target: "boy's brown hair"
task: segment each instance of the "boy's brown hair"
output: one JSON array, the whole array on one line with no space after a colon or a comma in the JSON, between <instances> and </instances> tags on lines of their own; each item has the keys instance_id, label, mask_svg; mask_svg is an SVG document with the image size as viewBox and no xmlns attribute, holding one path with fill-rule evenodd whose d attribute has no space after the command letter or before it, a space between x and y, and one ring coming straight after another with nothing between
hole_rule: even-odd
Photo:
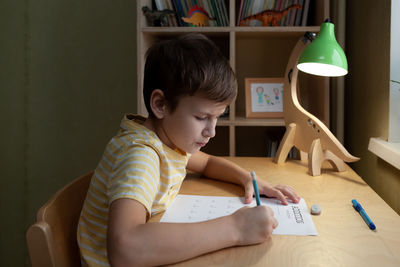
<instances>
[{"instance_id":1,"label":"boy's brown hair","mask_svg":"<svg viewBox=\"0 0 400 267\"><path fill-rule=\"evenodd\" d=\"M171 112L174 112L181 96L191 96L197 93L217 102L225 102L229 104L236 96L237 90L235 74L231 68L228 61L213 42L202 34L194 33L189 33L173 39L162 41L152 46L147 52L144 76L144 83L143 92L144 100L149 116L154 116L150 106L150 98L153 90L158 89L163 91Z\"/></svg>"}]
</instances>

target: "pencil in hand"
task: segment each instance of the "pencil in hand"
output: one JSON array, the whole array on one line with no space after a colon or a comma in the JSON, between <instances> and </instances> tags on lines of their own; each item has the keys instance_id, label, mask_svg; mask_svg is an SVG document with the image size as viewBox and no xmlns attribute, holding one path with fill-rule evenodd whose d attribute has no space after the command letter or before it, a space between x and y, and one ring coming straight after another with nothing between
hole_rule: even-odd
<instances>
[{"instance_id":1,"label":"pencil in hand","mask_svg":"<svg viewBox=\"0 0 400 267\"><path fill-rule=\"evenodd\" d=\"M256 179L256 175L254 171L253 170L249 173L251 174L254 190L254 193L256 198L257 206L260 206L261 205L260 201L260 197L259 193Z\"/></svg>"}]
</instances>

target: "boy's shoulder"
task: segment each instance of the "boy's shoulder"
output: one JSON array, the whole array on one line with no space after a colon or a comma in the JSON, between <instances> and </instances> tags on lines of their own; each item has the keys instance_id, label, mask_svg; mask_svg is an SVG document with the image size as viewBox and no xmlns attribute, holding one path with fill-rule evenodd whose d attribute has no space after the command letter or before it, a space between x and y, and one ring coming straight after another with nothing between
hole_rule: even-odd
<instances>
[{"instance_id":1,"label":"boy's shoulder","mask_svg":"<svg viewBox=\"0 0 400 267\"><path fill-rule=\"evenodd\" d=\"M178 149L174 150L163 144L155 132L142 125L146 118L138 115L126 114L123 118L120 125L120 129L117 135L113 137L109 144L109 150L113 150L114 154L125 155L131 155L136 151L140 154L147 150L146 154L151 154L158 157L162 161L178 160L186 163L190 155Z\"/></svg>"},{"instance_id":2,"label":"boy's shoulder","mask_svg":"<svg viewBox=\"0 0 400 267\"><path fill-rule=\"evenodd\" d=\"M161 151L163 148L162 142L155 133L144 126L143 125L145 118L139 115L127 114L123 117L120 125L120 129L118 133L113 139L120 140L121 145L126 149L133 146L147 146L152 148L157 151Z\"/></svg>"}]
</instances>

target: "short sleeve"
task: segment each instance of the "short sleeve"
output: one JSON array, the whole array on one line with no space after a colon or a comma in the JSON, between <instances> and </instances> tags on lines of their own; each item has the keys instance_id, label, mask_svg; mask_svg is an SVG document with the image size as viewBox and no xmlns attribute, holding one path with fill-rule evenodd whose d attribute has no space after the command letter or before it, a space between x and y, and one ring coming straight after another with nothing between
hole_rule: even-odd
<instances>
[{"instance_id":1,"label":"short sleeve","mask_svg":"<svg viewBox=\"0 0 400 267\"><path fill-rule=\"evenodd\" d=\"M152 205L157 193L160 181L160 160L157 153L151 147L141 144L133 144L124 149L118 157L113 168L108 185L108 194L109 204L111 204L114 200L124 198L134 199L144 205L148 213L151 214Z\"/></svg>"}]
</instances>

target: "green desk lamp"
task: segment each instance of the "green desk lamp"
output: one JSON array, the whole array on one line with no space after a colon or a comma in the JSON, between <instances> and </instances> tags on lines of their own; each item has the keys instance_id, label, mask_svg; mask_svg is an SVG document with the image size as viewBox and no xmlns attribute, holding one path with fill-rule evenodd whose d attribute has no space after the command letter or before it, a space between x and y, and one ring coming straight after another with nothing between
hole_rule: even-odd
<instances>
[{"instance_id":1,"label":"green desk lamp","mask_svg":"<svg viewBox=\"0 0 400 267\"><path fill-rule=\"evenodd\" d=\"M347 74L348 72L347 60L343 50L337 42L334 33L334 24L330 23L327 19L321 26L319 35L312 43L308 45L301 55L297 68L302 71L314 75L334 77L343 76Z\"/></svg>"},{"instance_id":2,"label":"green desk lamp","mask_svg":"<svg viewBox=\"0 0 400 267\"><path fill-rule=\"evenodd\" d=\"M352 156L343 146L324 124L316 117L304 109L300 104L297 97L297 83L298 69L304 72L316 75L332 77L342 76L348 74L346 57L342 49L337 42L334 33L334 26L328 19L321 25L320 32L315 40L315 34L308 32L298 41L291 54L285 71L283 99L283 109L286 131L284 136L280 144L274 161L279 164L285 162L289 152L294 145L300 152L301 159L305 160L307 153L309 171L312 176L320 175L322 162L329 161L336 171L345 171L346 169L344 162L353 162L359 160L359 158Z\"/></svg>"}]
</instances>

